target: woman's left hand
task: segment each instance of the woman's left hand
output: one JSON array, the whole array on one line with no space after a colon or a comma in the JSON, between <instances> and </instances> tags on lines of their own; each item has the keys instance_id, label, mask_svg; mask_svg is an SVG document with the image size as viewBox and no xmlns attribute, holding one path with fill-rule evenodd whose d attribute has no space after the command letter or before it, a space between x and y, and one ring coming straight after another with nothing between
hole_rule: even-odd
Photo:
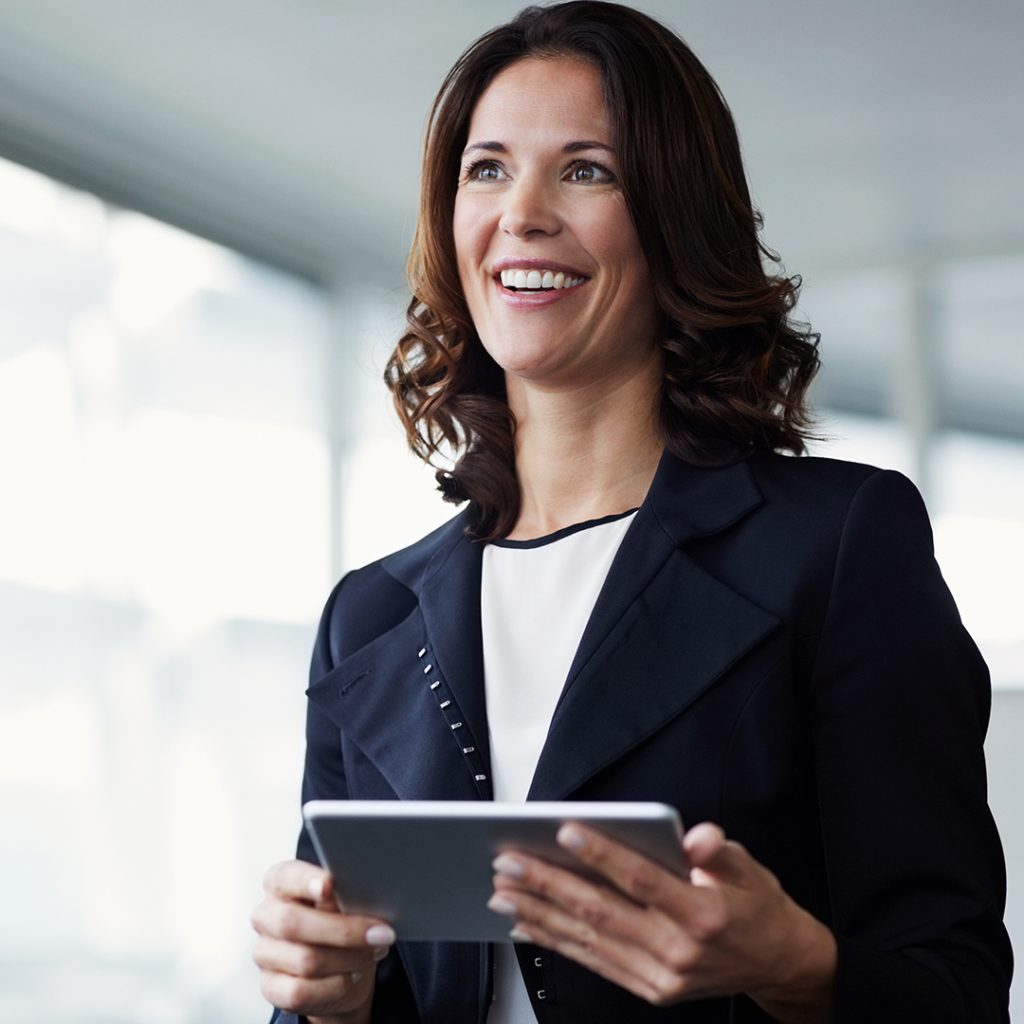
<instances>
[{"instance_id":1,"label":"woman's left hand","mask_svg":"<svg viewBox=\"0 0 1024 1024\"><path fill-rule=\"evenodd\" d=\"M788 897L773 874L713 824L697 825L686 833L682 844L690 866L688 881L592 829L571 823L559 830L558 843L608 882L602 885L518 851L502 853L495 861L495 892L488 906L515 919L512 937L545 947L572 959L658 1007L703 997L746 993L780 1021L802 1024L829 1020L837 948L831 931Z\"/></svg>"}]
</instances>

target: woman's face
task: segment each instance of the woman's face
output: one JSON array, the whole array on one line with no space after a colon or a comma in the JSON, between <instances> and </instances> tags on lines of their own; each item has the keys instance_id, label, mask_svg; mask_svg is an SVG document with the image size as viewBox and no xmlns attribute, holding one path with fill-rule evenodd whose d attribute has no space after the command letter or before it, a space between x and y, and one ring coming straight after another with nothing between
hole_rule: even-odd
<instances>
[{"instance_id":1,"label":"woman's face","mask_svg":"<svg viewBox=\"0 0 1024 1024\"><path fill-rule=\"evenodd\" d=\"M461 284L476 328L487 351L508 374L548 387L578 387L604 380L617 380L651 364L660 320L647 263L618 182L616 155L599 72L587 62L571 58L526 58L503 70L483 93L473 111L454 210L454 236Z\"/></svg>"}]
</instances>

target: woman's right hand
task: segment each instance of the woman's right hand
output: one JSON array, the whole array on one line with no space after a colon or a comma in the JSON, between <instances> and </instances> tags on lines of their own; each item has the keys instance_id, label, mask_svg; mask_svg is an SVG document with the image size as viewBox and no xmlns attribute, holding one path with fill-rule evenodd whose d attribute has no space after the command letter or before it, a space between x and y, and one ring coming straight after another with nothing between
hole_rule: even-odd
<instances>
[{"instance_id":1,"label":"woman's right hand","mask_svg":"<svg viewBox=\"0 0 1024 1024\"><path fill-rule=\"evenodd\" d=\"M319 867L301 860L281 862L268 870L264 878L264 897L252 913L251 922L258 935L252 955L260 971L262 995L273 1005L291 1013L307 1016L311 1023L361 1024L369 1019L373 994L376 964L387 955L395 939L393 929L378 919L341 913L336 904L330 875Z\"/></svg>"}]
</instances>

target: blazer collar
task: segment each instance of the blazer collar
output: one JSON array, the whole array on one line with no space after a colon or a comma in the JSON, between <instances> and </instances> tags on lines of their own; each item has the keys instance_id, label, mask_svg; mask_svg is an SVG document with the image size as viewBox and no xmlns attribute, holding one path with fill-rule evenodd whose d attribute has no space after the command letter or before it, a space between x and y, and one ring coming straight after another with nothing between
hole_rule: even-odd
<instances>
[{"instance_id":1,"label":"blazer collar","mask_svg":"<svg viewBox=\"0 0 1024 1024\"><path fill-rule=\"evenodd\" d=\"M664 451L645 501L626 535L599 596L569 672L563 697L628 607L648 585L670 554L686 541L724 529L759 505L762 499L745 462L714 469L692 466ZM487 723L484 692L480 602L483 545L465 534L474 520L467 509L422 542L384 560L383 567L417 594L433 660L441 669L478 750L487 751Z\"/></svg>"},{"instance_id":2,"label":"blazer collar","mask_svg":"<svg viewBox=\"0 0 1024 1024\"><path fill-rule=\"evenodd\" d=\"M693 538L710 535L728 527L761 504L763 499L745 460L722 467L703 467L691 465L677 458L666 450L662 456L645 503L666 533L679 545Z\"/></svg>"},{"instance_id":3,"label":"blazer collar","mask_svg":"<svg viewBox=\"0 0 1024 1024\"><path fill-rule=\"evenodd\" d=\"M666 450L662 455L650 488L641 509L649 512L669 538L678 546L693 538L710 535L728 527L762 503L762 497L745 460L723 467L702 467L685 463ZM478 573L484 545L466 535L475 522L471 510L466 509L420 541L385 558L382 563L384 570L420 596L433 576L441 575L451 578L467 568Z\"/></svg>"},{"instance_id":4,"label":"blazer collar","mask_svg":"<svg viewBox=\"0 0 1024 1024\"><path fill-rule=\"evenodd\" d=\"M622 542L597 600L569 671L562 700L574 681L625 612L649 584L673 552L691 539L712 534L728 527L758 506L762 498L745 463L711 469L686 464L666 451L660 461L646 499Z\"/></svg>"}]
</instances>

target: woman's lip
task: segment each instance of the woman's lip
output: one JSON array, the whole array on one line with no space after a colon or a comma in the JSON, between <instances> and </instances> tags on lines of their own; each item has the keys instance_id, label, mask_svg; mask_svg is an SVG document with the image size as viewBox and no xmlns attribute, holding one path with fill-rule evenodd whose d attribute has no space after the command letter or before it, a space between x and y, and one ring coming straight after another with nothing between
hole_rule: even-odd
<instances>
[{"instance_id":1,"label":"woman's lip","mask_svg":"<svg viewBox=\"0 0 1024 1024\"><path fill-rule=\"evenodd\" d=\"M552 289L544 291L520 292L510 290L502 285L499 278L495 280L495 285L502 300L508 305L518 308L535 308L550 305L570 296L586 285L589 279L585 279L581 284L568 288Z\"/></svg>"}]
</instances>

